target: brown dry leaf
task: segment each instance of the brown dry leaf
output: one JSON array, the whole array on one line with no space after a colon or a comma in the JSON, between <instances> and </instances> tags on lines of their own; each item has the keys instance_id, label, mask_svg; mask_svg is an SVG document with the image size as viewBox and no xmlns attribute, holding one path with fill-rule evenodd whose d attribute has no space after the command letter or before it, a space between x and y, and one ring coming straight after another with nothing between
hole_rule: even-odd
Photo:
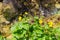
<instances>
[{"instance_id":1,"label":"brown dry leaf","mask_svg":"<svg viewBox=\"0 0 60 40\"><path fill-rule=\"evenodd\" d=\"M12 38L12 37L11 33L10 35L5 38L10 39Z\"/></svg>"},{"instance_id":2,"label":"brown dry leaf","mask_svg":"<svg viewBox=\"0 0 60 40\"><path fill-rule=\"evenodd\" d=\"M7 21L2 14L1 16L0 14L0 23L2 23Z\"/></svg>"},{"instance_id":3,"label":"brown dry leaf","mask_svg":"<svg viewBox=\"0 0 60 40\"><path fill-rule=\"evenodd\" d=\"M10 35L10 26L12 25L7 25L3 26L3 27L1 31L3 36L6 37Z\"/></svg>"},{"instance_id":4,"label":"brown dry leaf","mask_svg":"<svg viewBox=\"0 0 60 40\"><path fill-rule=\"evenodd\" d=\"M60 4L56 3L58 4L55 4L56 9L57 8L60 8Z\"/></svg>"}]
</instances>

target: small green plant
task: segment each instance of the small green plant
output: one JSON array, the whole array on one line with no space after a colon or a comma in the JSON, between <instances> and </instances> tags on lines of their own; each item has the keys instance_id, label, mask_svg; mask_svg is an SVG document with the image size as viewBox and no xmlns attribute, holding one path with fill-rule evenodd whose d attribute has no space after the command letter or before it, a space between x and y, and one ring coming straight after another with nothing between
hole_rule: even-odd
<instances>
[{"instance_id":1,"label":"small green plant","mask_svg":"<svg viewBox=\"0 0 60 40\"><path fill-rule=\"evenodd\" d=\"M0 40L6 40L6 38L4 38L1 34L0 36Z\"/></svg>"},{"instance_id":2,"label":"small green plant","mask_svg":"<svg viewBox=\"0 0 60 40\"><path fill-rule=\"evenodd\" d=\"M28 19L27 21L28 18L23 18L21 22L18 22L14 24L11 28L12 36L15 38L12 40L60 40L60 34L59 36L60 31L59 33L59 28L48 27L50 26L45 22L44 21L44 26L42 26L39 22L39 18L38 17L34 17L34 21L31 23L30 24ZM58 35L57 36L57 34L58 34Z\"/></svg>"}]
</instances>

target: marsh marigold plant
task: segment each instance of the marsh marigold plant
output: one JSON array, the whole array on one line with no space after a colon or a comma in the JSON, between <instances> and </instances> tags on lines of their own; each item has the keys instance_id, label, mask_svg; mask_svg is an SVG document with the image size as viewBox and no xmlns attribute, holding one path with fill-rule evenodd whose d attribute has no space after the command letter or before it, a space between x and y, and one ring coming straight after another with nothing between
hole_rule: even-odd
<instances>
[{"instance_id":1,"label":"marsh marigold plant","mask_svg":"<svg viewBox=\"0 0 60 40\"><path fill-rule=\"evenodd\" d=\"M21 21L22 19L22 17L20 15L18 18L18 21Z\"/></svg>"},{"instance_id":2,"label":"marsh marigold plant","mask_svg":"<svg viewBox=\"0 0 60 40\"><path fill-rule=\"evenodd\" d=\"M49 27L53 27L53 24L55 24L51 21L48 22Z\"/></svg>"},{"instance_id":3,"label":"marsh marigold plant","mask_svg":"<svg viewBox=\"0 0 60 40\"><path fill-rule=\"evenodd\" d=\"M39 23L42 24L43 23L43 19L39 19Z\"/></svg>"}]
</instances>

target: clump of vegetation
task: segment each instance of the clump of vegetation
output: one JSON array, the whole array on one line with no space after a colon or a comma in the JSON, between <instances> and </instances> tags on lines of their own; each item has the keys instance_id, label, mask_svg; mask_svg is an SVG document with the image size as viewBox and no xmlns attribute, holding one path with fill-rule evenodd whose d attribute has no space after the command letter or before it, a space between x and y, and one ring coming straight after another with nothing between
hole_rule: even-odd
<instances>
[{"instance_id":1,"label":"clump of vegetation","mask_svg":"<svg viewBox=\"0 0 60 40\"><path fill-rule=\"evenodd\" d=\"M1 34L0 36L0 40L6 40L6 38L4 38Z\"/></svg>"},{"instance_id":2,"label":"clump of vegetation","mask_svg":"<svg viewBox=\"0 0 60 40\"><path fill-rule=\"evenodd\" d=\"M15 39L13 40L59 40L60 38L59 32L60 34L59 30L60 28L53 28L52 24L54 24L52 22L46 23L48 22L44 22L44 25L41 19L40 21L38 17L34 17L34 22L33 20L30 24L29 22L31 22L29 20L31 19L27 18L23 18L21 22L18 22L14 24L11 28L12 35ZM43 25L43 26L42 27L42 25Z\"/></svg>"}]
</instances>

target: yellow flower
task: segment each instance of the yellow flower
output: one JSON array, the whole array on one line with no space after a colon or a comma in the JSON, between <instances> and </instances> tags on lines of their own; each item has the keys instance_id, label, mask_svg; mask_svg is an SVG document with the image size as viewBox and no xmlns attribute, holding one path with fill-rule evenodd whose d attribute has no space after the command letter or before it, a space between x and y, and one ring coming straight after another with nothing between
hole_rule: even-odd
<instances>
[{"instance_id":1,"label":"yellow flower","mask_svg":"<svg viewBox=\"0 0 60 40\"><path fill-rule=\"evenodd\" d=\"M25 12L25 14L28 14L28 12Z\"/></svg>"},{"instance_id":2,"label":"yellow flower","mask_svg":"<svg viewBox=\"0 0 60 40\"><path fill-rule=\"evenodd\" d=\"M18 19L20 22L22 19L22 17L20 15Z\"/></svg>"},{"instance_id":3,"label":"yellow flower","mask_svg":"<svg viewBox=\"0 0 60 40\"><path fill-rule=\"evenodd\" d=\"M27 5L27 2L24 2L24 5Z\"/></svg>"},{"instance_id":4,"label":"yellow flower","mask_svg":"<svg viewBox=\"0 0 60 40\"><path fill-rule=\"evenodd\" d=\"M42 24L43 22L42 18L41 20L40 18L39 23Z\"/></svg>"},{"instance_id":5,"label":"yellow flower","mask_svg":"<svg viewBox=\"0 0 60 40\"><path fill-rule=\"evenodd\" d=\"M48 24L51 28L53 26L53 22L51 21L49 21Z\"/></svg>"}]
</instances>

